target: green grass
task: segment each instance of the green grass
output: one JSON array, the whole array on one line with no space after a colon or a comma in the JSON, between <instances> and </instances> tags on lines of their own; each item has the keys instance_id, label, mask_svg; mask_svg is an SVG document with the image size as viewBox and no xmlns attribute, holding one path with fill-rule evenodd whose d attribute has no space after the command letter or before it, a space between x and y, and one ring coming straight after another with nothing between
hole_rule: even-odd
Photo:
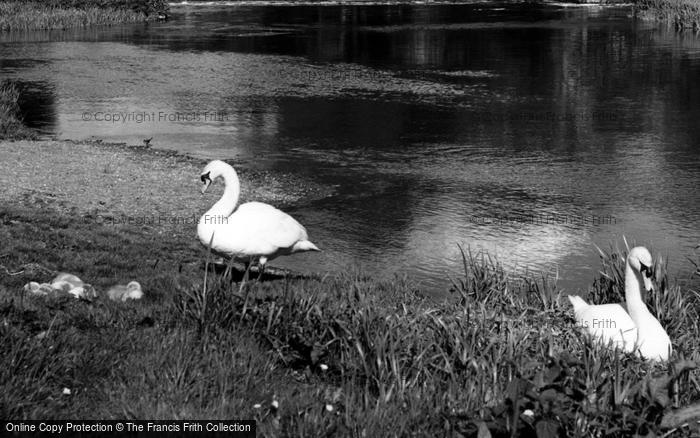
<instances>
[{"instance_id":1,"label":"green grass","mask_svg":"<svg viewBox=\"0 0 700 438\"><path fill-rule=\"evenodd\" d=\"M441 303L426 299L404 277L381 283L355 272L334 277L283 279L250 284L238 297L238 286L220 272L204 271L205 251L187 242L173 241L136 228L98 226L52 212L50 204L38 213L36 207L0 207L0 387L0 417L23 419L75 418L94 419L174 419L255 418L260 436L623 436L672 433L667 436L691 436L698 431L679 409L700 401L695 364L700 333L696 295L670 284L664 264L658 262L654 272L659 293L647 301L666 327L675 346L674 359L669 365L656 365L591 346L574 328L574 321L551 279L545 277L513 279L488 255L463 252L463 271L454 282L450 298ZM113 283L140 280L147 295L143 302L120 304L99 298L91 303L62 297L27 296L21 286L30 280L46 281L59 270L75 273L101 290ZM624 252L601 252L604 272L591 288L596 298L618 297ZM63 387L71 389L72 395L61 395Z\"/></svg>"},{"instance_id":2,"label":"green grass","mask_svg":"<svg viewBox=\"0 0 700 438\"><path fill-rule=\"evenodd\" d=\"M7 139L11 140L26 139L30 139L35 137L34 133L24 125L19 105L19 90L14 82L5 80L0 85L0 140Z\"/></svg>"},{"instance_id":3,"label":"green grass","mask_svg":"<svg viewBox=\"0 0 700 438\"><path fill-rule=\"evenodd\" d=\"M44 2L19 0L0 1L0 31L16 31L46 29L62 29L87 26L140 22L157 16L161 13L167 12L168 6L164 0L53 0Z\"/></svg>"},{"instance_id":4,"label":"green grass","mask_svg":"<svg viewBox=\"0 0 700 438\"><path fill-rule=\"evenodd\" d=\"M644 17L673 23L677 28L686 29L700 29L700 0L636 0L634 3L636 13Z\"/></svg>"}]
</instances>

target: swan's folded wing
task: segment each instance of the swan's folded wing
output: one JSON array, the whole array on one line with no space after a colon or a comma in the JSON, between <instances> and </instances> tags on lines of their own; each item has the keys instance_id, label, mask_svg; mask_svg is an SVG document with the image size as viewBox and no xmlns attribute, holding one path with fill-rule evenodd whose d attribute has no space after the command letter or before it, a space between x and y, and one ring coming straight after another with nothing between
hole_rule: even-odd
<instances>
[{"instance_id":1,"label":"swan's folded wing","mask_svg":"<svg viewBox=\"0 0 700 438\"><path fill-rule=\"evenodd\" d=\"M299 241L309 239L306 230L301 224L288 214L267 204L256 202L249 202L241 205L229 218L234 220L238 226L244 226L248 235L266 243L277 248L290 248Z\"/></svg>"},{"instance_id":2,"label":"swan's folded wing","mask_svg":"<svg viewBox=\"0 0 700 438\"><path fill-rule=\"evenodd\" d=\"M265 254L275 250L276 248L264 241L256 237L257 235L254 229L249 226L244 226L243 222L241 217L230 217L227 223L216 226L212 231L214 234L214 239L212 243L212 250L216 253L232 257L247 257L253 255Z\"/></svg>"},{"instance_id":3,"label":"swan's folded wing","mask_svg":"<svg viewBox=\"0 0 700 438\"><path fill-rule=\"evenodd\" d=\"M602 305L590 305L575 314L576 321L577 325L602 342L607 343L611 341L616 345L626 351L633 351L637 335L636 326L631 318L624 308L618 304L604 304Z\"/></svg>"}]
</instances>

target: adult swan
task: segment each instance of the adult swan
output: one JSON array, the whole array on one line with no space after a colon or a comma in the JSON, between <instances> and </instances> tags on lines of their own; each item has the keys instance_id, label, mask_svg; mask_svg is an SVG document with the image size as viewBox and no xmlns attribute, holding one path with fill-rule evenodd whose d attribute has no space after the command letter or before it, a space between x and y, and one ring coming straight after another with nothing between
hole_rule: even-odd
<instances>
[{"instance_id":1,"label":"adult swan","mask_svg":"<svg viewBox=\"0 0 700 438\"><path fill-rule=\"evenodd\" d=\"M208 163L203 170L200 178L203 184L201 191L203 195L210 185L219 178L223 179L225 189L221 198L201 217L197 227L198 238L207 247L211 246L212 251L247 263L246 276L252 262L258 261L261 276L267 262L281 255L287 255L299 252L320 250L308 239L307 230L292 217L268 204L257 202L248 202L237 207L240 194L240 181L233 167L220 160L216 160Z\"/></svg>"},{"instance_id":2,"label":"adult swan","mask_svg":"<svg viewBox=\"0 0 700 438\"><path fill-rule=\"evenodd\" d=\"M625 295L627 311L619 304L588 305L581 297L570 295L569 299L574 307L574 313L577 324L600 341L606 344L610 342L616 347L628 352L636 352L646 359L667 361L671 351L671 342L666 332L659 322L648 309L641 296L641 284L648 291L652 290L651 276L652 256L645 247L635 247L630 252L626 260L625 283Z\"/></svg>"}]
</instances>

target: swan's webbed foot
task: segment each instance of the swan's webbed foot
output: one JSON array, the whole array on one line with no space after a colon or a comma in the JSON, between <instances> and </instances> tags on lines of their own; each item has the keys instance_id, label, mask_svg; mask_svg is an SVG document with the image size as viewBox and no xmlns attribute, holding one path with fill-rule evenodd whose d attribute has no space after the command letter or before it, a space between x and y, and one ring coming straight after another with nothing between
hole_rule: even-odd
<instances>
[{"instance_id":1,"label":"swan's webbed foot","mask_svg":"<svg viewBox=\"0 0 700 438\"><path fill-rule=\"evenodd\" d=\"M265 257L260 257L258 261L258 273L257 282L263 281L262 280L265 268L267 262L267 258Z\"/></svg>"}]
</instances>

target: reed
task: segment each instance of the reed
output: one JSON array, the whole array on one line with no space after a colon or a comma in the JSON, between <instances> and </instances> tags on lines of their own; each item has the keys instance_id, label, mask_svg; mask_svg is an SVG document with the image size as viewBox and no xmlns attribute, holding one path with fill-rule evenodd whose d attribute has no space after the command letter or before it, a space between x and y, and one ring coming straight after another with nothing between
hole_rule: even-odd
<instances>
[{"instance_id":1,"label":"reed","mask_svg":"<svg viewBox=\"0 0 700 438\"><path fill-rule=\"evenodd\" d=\"M35 138L34 133L24 125L19 103L20 92L18 87L14 81L5 80L0 85L0 140L4 139L13 140Z\"/></svg>"}]
</instances>

